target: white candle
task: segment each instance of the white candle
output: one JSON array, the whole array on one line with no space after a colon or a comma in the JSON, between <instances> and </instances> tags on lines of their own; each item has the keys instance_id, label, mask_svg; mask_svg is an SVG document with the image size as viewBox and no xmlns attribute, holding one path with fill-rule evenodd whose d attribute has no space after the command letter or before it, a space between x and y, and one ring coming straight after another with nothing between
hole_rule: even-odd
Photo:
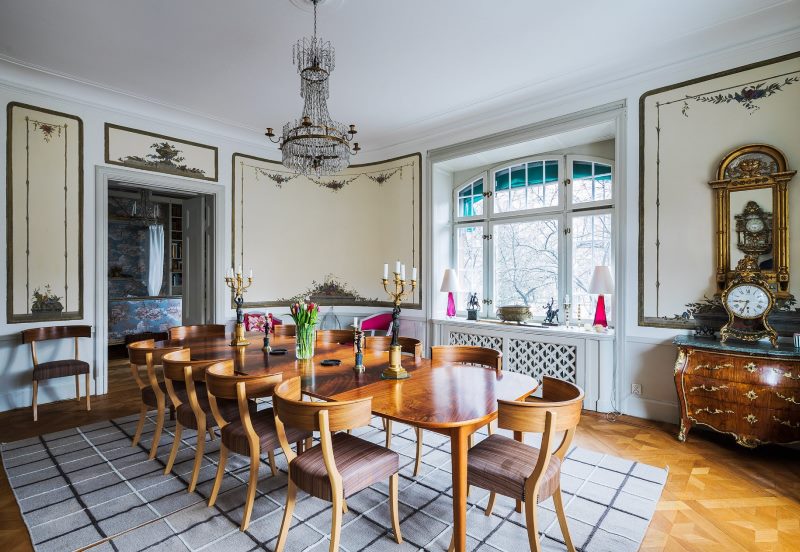
<instances>
[{"instance_id":1,"label":"white candle","mask_svg":"<svg viewBox=\"0 0 800 552\"><path fill-rule=\"evenodd\" d=\"M383 266L383 277L384 279L388 279L388 270L389 266L386 262Z\"/></svg>"},{"instance_id":2,"label":"white candle","mask_svg":"<svg viewBox=\"0 0 800 552\"><path fill-rule=\"evenodd\" d=\"M354 320L353 325L356 330L359 328L359 321L358 317L354 317Z\"/></svg>"},{"instance_id":3,"label":"white candle","mask_svg":"<svg viewBox=\"0 0 800 552\"><path fill-rule=\"evenodd\" d=\"M417 267L412 267L412 281L416 281L417 279Z\"/></svg>"},{"instance_id":4,"label":"white candle","mask_svg":"<svg viewBox=\"0 0 800 552\"><path fill-rule=\"evenodd\" d=\"M233 267L228 268L227 277L232 278L234 274L234 270Z\"/></svg>"},{"instance_id":5,"label":"white candle","mask_svg":"<svg viewBox=\"0 0 800 552\"><path fill-rule=\"evenodd\" d=\"M249 278L252 279L253 277L253 271L254 270L250 269L249 274Z\"/></svg>"},{"instance_id":6,"label":"white candle","mask_svg":"<svg viewBox=\"0 0 800 552\"><path fill-rule=\"evenodd\" d=\"M569 295L565 295L564 299L564 303L567 304L571 303L570 302L570 297Z\"/></svg>"},{"instance_id":7,"label":"white candle","mask_svg":"<svg viewBox=\"0 0 800 552\"><path fill-rule=\"evenodd\" d=\"M400 269L401 279L404 280L406 279L406 273L405 266L406 265L402 264Z\"/></svg>"},{"instance_id":8,"label":"white candle","mask_svg":"<svg viewBox=\"0 0 800 552\"><path fill-rule=\"evenodd\" d=\"M399 260L396 261L395 269L395 273L399 274L401 271L401 264Z\"/></svg>"},{"instance_id":9,"label":"white candle","mask_svg":"<svg viewBox=\"0 0 800 552\"><path fill-rule=\"evenodd\" d=\"M239 265L237 271L237 275L241 275L242 273L242 265Z\"/></svg>"}]
</instances>

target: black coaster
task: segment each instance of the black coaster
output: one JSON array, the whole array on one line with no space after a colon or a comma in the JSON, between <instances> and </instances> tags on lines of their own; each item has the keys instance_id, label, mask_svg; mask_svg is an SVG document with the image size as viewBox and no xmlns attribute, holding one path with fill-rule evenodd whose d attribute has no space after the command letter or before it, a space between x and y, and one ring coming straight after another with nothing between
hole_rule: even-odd
<instances>
[{"instance_id":1,"label":"black coaster","mask_svg":"<svg viewBox=\"0 0 800 552\"><path fill-rule=\"evenodd\" d=\"M337 366L341 364L341 361L337 359L326 359L321 362L321 365L326 366Z\"/></svg>"},{"instance_id":2,"label":"black coaster","mask_svg":"<svg viewBox=\"0 0 800 552\"><path fill-rule=\"evenodd\" d=\"M287 349L283 348L274 348L270 351L269 355L283 355L287 354Z\"/></svg>"}]
</instances>

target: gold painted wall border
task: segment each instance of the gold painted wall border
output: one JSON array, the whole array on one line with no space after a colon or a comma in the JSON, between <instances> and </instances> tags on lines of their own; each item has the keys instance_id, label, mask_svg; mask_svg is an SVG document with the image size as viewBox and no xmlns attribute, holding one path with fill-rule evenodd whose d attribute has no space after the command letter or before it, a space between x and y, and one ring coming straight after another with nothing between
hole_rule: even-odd
<instances>
[{"instance_id":1,"label":"gold painted wall border","mask_svg":"<svg viewBox=\"0 0 800 552\"><path fill-rule=\"evenodd\" d=\"M389 163L405 159L415 158L417 163L417 174L419 197L418 211L420 219L420 228L417 244L420 260L418 270L421 277L423 273L424 256L422 246L423 241L422 237L424 225L423 213L422 158L421 152L409 154L369 163L350 165L349 169L356 169ZM236 157L242 158L283 167L282 162L241 153L233 152L231 159L232 163L231 174L232 194L231 219L231 233L232 237L231 246L231 266L236 266ZM245 302L242 308L287 307L286 302L276 301ZM365 301L356 303L344 303L339 306L356 306L393 308L393 303L386 301ZM422 310L424 284L419 281L417 287L419 294L419 302L404 304L403 308L415 310ZM231 308L236 308L235 304L231 295Z\"/></svg>"},{"instance_id":2,"label":"gold painted wall border","mask_svg":"<svg viewBox=\"0 0 800 552\"><path fill-rule=\"evenodd\" d=\"M165 174L186 178L191 178L215 182L219 182L219 152L218 147L187 140L124 126L106 122L104 126L104 159L106 164L121 166ZM109 129L114 129L164 140L167 140L214 151L214 177L188 175L165 170L143 168L115 160L110 159L109 150Z\"/></svg>"},{"instance_id":3,"label":"gold painted wall border","mask_svg":"<svg viewBox=\"0 0 800 552\"><path fill-rule=\"evenodd\" d=\"M84 204L84 167L83 144L83 120L78 116L19 102L11 102L7 105L6 192L7 272L6 320L7 324L75 320L80 320L84 318L84 250L83 246L84 230L83 220ZM14 108L21 108L75 120L78 126L78 270L78 311L63 311L56 316L25 314L14 314L13 303L14 284L13 273L13 165L12 161L13 149L12 139L13 131L12 112Z\"/></svg>"}]
</instances>

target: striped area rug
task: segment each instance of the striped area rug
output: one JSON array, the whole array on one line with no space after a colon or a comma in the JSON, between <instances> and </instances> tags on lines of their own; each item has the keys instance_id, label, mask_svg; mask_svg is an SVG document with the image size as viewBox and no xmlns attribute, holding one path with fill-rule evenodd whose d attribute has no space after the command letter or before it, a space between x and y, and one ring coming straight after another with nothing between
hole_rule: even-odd
<instances>
[{"instance_id":1,"label":"striped area rug","mask_svg":"<svg viewBox=\"0 0 800 552\"><path fill-rule=\"evenodd\" d=\"M216 468L219 439L206 443L206 453L196 493L185 491L193 463L195 432L186 429L173 474L162 473L172 440L172 423L168 422L155 460L148 460L153 424L147 424L139 447L130 447L137 417L130 416L2 445L2 460L36 551L89 549L93 551L190 550L274 550L285 501L287 465L282 454L276 454L280 475L272 477L264 457L250 529L243 533L239 531L250 460L231 454L220 495L213 509L206 506ZM340 547L347 552L390 550L446 550L451 534L452 505L449 444L446 438L426 431L423 464L419 477L412 477L416 439L412 429L397 424L392 446L401 455L400 514L404 544L397 545L389 532L388 481L347 498L349 513L344 516ZM638 550L667 478L667 470L575 447L563 465L561 482L573 543L584 552ZM489 494L473 486L468 502L468 550L515 552L529 549L523 514L515 513L513 500L498 497L492 516L482 514ZM287 550L328 550L330 526L330 504L299 492L294 524L288 537ZM539 506L538 516L544 550L566 550L550 499ZM354 432L363 438L381 444L385 437L377 419L373 425Z\"/></svg>"}]
</instances>

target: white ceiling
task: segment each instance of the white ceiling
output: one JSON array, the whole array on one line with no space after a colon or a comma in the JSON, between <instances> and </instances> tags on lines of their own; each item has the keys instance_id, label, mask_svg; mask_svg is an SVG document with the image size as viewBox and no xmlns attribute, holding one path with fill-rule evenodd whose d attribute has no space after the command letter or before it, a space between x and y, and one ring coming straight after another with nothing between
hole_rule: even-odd
<instances>
[{"instance_id":1,"label":"white ceiling","mask_svg":"<svg viewBox=\"0 0 800 552\"><path fill-rule=\"evenodd\" d=\"M330 0L320 8L320 33L336 47L337 67L332 76L330 107L334 119L357 124L365 152L417 138L526 97L536 103L538 94L557 81L585 87L592 82L607 81L800 26L800 0L672 0L668 1L524 0ZM291 44L311 31L311 14L295 6L304 0L0 0L0 56L259 132L266 126L278 127L301 111L298 77L291 60Z\"/></svg>"}]
</instances>

